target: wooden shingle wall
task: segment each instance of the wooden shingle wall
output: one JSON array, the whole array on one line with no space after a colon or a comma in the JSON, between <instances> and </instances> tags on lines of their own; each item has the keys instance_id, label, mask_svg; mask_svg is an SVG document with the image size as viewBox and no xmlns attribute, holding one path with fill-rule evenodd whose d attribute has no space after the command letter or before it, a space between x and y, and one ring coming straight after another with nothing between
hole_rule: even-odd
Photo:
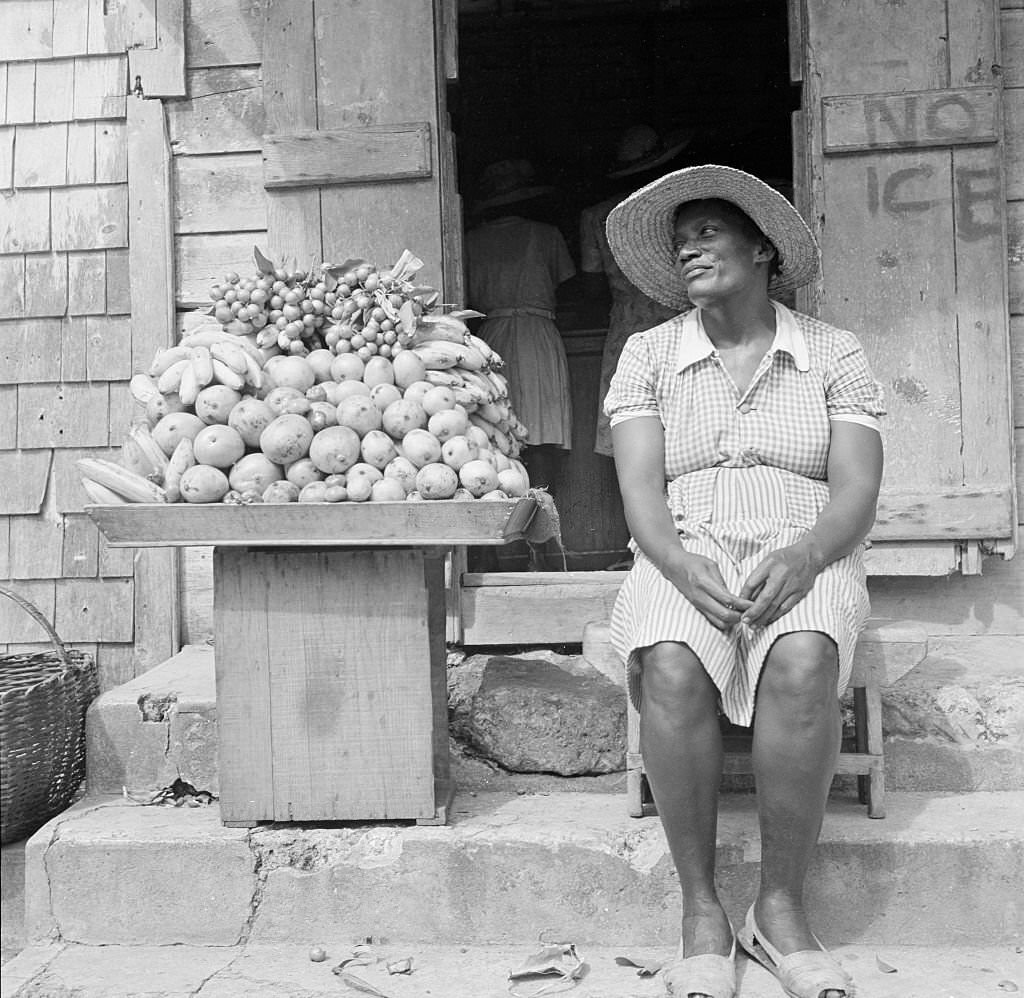
<instances>
[{"instance_id":1,"label":"wooden shingle wall","mask_svg":"<svg viewBox=\"0 0 1024 998\"><path fill-rule=\"evenodd\" d=\"M126 387L133 369L132 290L130 280L130 207L126 123L130 86L130 59L153 59L161 29L152 0L133 0L113 5L101 0L5 0L0 38L0 580L36 604L65 642L95 654L103 689L118 684L155 663L140 648L140 604L146 614L153 598L136 590L139 572L154 569L145 553L110 549L82 510L86 500L74 463L81 456L114 456L132 419L139 414ZM0 652L49 647L48 637L30 617L9 601L0 601Z\"/></svg>"}]
</instances>

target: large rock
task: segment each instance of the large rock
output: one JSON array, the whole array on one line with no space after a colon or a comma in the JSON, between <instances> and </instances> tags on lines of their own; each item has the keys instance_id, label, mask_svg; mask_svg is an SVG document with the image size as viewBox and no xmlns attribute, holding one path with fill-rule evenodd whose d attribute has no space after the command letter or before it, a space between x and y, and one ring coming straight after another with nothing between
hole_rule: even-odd
<instances>
[{"instance_id":1,"label":"large rock","mask_svg":"<svg viewBox=\"0 0 1024 998\"><path fill-rule=\"evenodd\" d=\"M579 656L565 656L552 652L535 652L518 655L474 655L449 668L449 705L452 733L473 749L508 771L546 773L573 776L611 773L625 767L626 705L622 690Z\"/></svg>"}]
</instances>

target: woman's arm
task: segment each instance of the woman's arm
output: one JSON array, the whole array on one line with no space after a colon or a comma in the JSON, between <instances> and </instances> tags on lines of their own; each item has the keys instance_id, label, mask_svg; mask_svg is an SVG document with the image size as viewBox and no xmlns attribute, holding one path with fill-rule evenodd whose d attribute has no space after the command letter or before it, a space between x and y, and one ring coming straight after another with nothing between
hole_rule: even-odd
<instances>
[{"instance_id":1,"label":"woman's arm","mask_svg":"<svg viewBox=\"0 0 1024 998\"><path fill-rule=\"evenodd\" d=\"M745 582L740 595L755 602L743 615L744 621L755 626L764 626L779 618L803 598L811 588L817 575L829 564L851 552L866 536L874 522L883 462L881 437L876 430L849 421L833 420L831 424L831 438L827 470L830 498L809 532L795 544L772 552L757 566Z\"/></svg>"},{"instance_id":2,"label":"woman's arm","mask_svg":"<svg viewBox=\"0 0 1024 998\"><path fill-rule=\"evenodd\" d=\"M716 627L726 631L739 621L741 613L751 606L751 602L729 592L716 564L709 559L686 551L681 544L665 499L664 430L658 417L639 416L622 421L611 427L616 467L628 526L636 544L662 574Z\"/></svg>"}]
</instances>

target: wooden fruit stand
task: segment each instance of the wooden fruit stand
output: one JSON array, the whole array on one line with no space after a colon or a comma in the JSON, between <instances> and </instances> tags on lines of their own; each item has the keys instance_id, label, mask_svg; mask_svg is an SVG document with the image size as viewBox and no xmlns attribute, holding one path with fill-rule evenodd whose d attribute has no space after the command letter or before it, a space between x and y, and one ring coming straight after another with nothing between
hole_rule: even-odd
<instances>
[{"instance_id":1,"label":"wooden fruit stand","mask_svg":"<svg viewBox=\"0 0 1024 998\"><path fill-rule=\"evenodd\" d=\"M445 646L445 556L461 545L501 545L523 537L538 507L532 498L505 501L218 505L142 504L85 507L89 515L114 547L214 547L214 629L222 821L228 825L252 825L266 821L317 821L411 819L427 824L444 824L453 791L449 773Z\"/></svg>"}]
</instances>

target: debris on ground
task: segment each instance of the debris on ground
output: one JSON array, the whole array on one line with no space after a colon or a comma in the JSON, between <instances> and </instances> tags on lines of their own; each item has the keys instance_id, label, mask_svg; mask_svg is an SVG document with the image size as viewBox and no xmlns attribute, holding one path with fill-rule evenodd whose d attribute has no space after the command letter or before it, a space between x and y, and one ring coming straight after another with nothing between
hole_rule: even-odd
<instances>
[{"instance_id":1,"label":"debris on ground","mask_svg":"<svg viewBox=\"0 0 1024 998\"><path fill-rule=\"evenodd\" d=\"M199 790L179 776L169 785L155 791L147 797L142 797L128 791L127 787L122 786L122 795L125 799L144 806L167 805L178 807L185 805L192 807L207 805L218 799L218 796L207 790Z\"/></svg>"},{"instance_id":2,"label":"debris on ground","mask_svg":"<svg viewBox=\"0 0 1024 998\"><path fill-rule=\"evenodd\" d=\"M637 976L644 978L655 976L663 967L663 962L654 960L640 960L627 956L617 956L614 961L617 965L637 968Z\"/></svg>"},{"instance_id":3,"label":"debris on ground","mask_svg":"<svg viewBox=\"0 0 1024 998\"><path fill-rule=\"evenodd\" d=\"M527 958L521 966L509 972L509 992L518 998L534 998L572 989L586 972L586 964L578 954L573 943L556 943L547 945ZM538 980L538 978L553 978L549 980Z\"/></svg>"}]
</instances>

